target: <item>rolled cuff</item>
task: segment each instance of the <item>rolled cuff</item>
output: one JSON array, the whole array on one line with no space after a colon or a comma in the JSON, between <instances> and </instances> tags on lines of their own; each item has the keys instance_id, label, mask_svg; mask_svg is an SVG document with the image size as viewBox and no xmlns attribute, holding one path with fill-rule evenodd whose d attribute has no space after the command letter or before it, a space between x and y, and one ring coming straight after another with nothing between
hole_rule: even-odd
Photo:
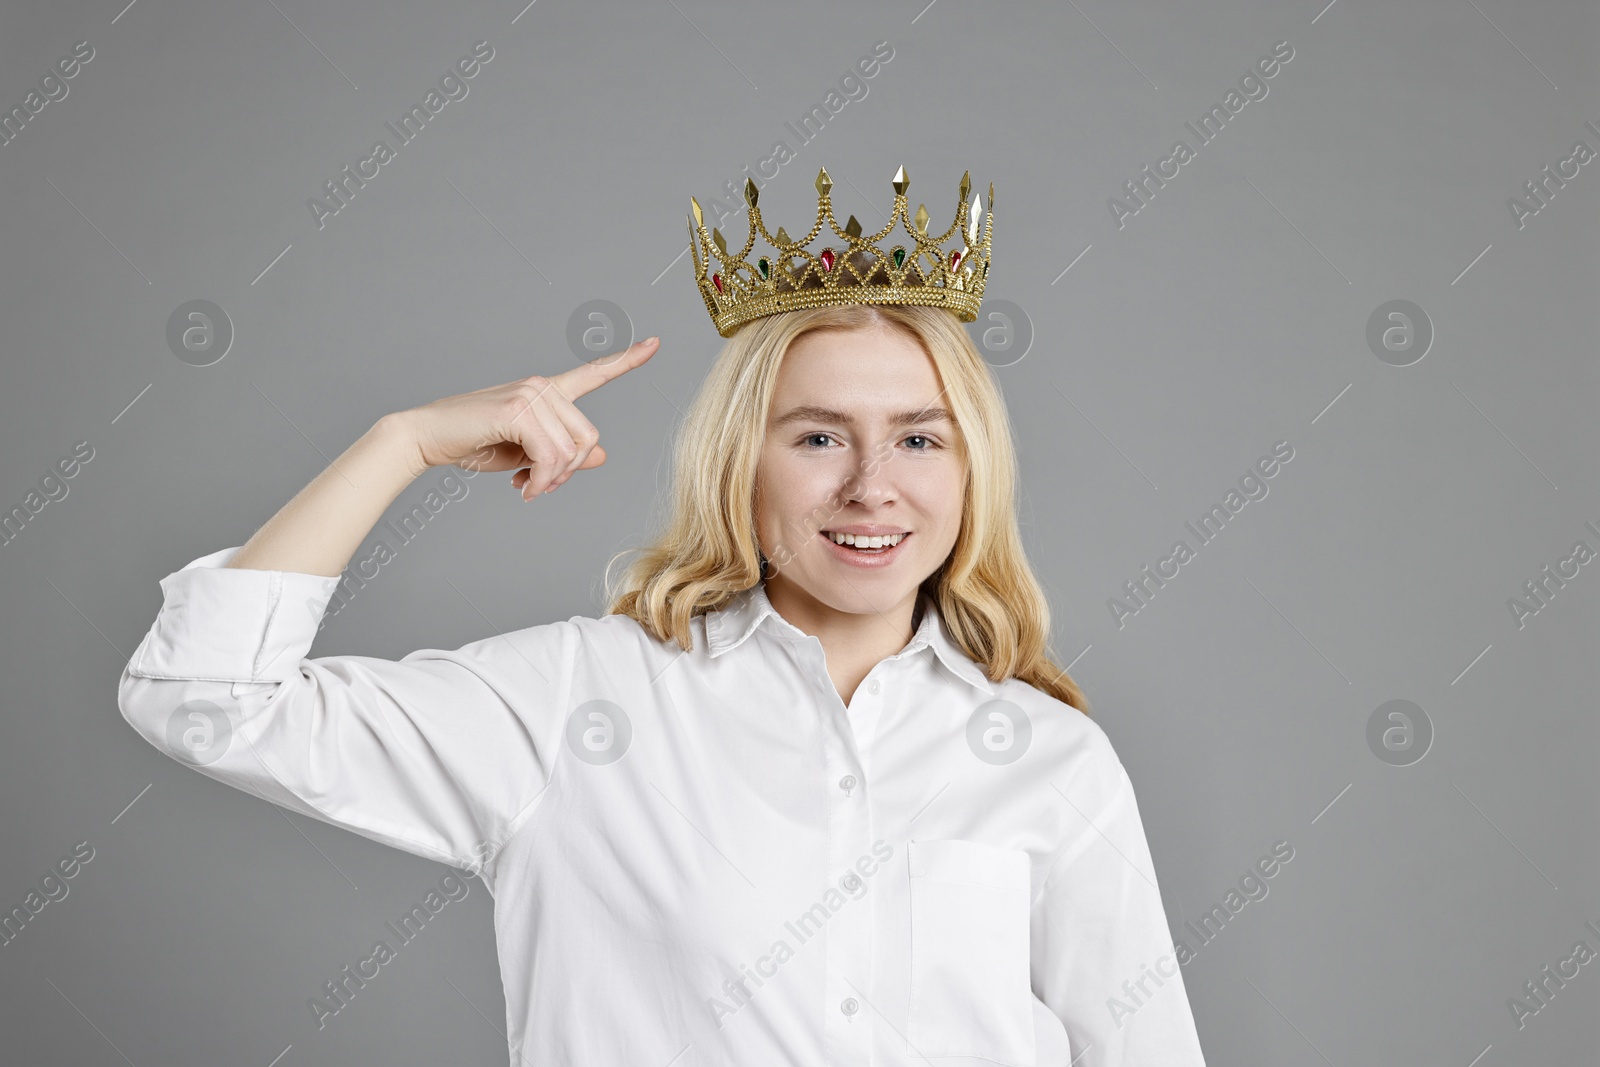
<instances>
[{"instance_id":1,"label":"rolled cuff","mask_svg":"<svg viewBox=\"0 0 1600 1067\"><path fill-rule=\"evenodd\" d=\"M225 566L243 546L234 546L198 558L160 580L165 603L127 669L140 677L245 682L283 681L297 676L341 578L287 571L232 568Z\"/></svg>"}]
</instances>

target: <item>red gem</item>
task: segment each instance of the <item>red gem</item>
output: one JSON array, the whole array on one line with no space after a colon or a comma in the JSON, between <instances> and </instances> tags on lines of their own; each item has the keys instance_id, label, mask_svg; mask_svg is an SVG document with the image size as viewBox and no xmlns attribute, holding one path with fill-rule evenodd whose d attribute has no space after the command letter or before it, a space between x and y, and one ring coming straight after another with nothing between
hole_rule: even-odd
<instances>
[{"instance_id":1,"label":"red gem","mask_svg":"<svg viewBox=\"0 0 1600 1067\"><path fill-rule=\"evenodd\" d=\"M952 253L951 260L951 269L954 270L959 262L962 253L958 250Z\"/></svg>"},{"instance_id":2,"label":"red gem","mask_svg":"<svg viewBox=\"0 0 1600 1067\"><path fill-rule=\"evenodd\" d=\"M824 272L831 271L835 261L835 257L831 248L826 248L820 253L820 257Z\"/></svg>"},{"instance_id":3,"label":"red gem","mask_svg":"<svg viewBox=\"0 0 1600 1067\"><path fill-rule=\"evenodd\" d=\"M722 280L719 273L714 273L712 277L713 282L720 294L723 290Z\"/></svg>"}]
</instances>

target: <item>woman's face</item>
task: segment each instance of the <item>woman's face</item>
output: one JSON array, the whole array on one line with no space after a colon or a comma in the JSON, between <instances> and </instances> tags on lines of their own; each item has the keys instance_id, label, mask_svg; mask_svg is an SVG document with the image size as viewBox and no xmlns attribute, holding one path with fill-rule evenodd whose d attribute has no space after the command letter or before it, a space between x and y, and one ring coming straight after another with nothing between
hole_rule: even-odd
<instances>
[{"instance_id":1,"label":"woman's face","mask_svg":"<svg viewBox=\"0 0 1600 1067\"><path fill-rule=\"evenodd\" d=\"M932 360L916 340L897 329L873 326L855 330L812 332L792 344L780 367L757 474L756 513L759 544L771 563L769 588L803 595L839 612L888 612L914 600L919 584L940 567L955 545L964 505L965 453ZM870 534L903 533L895 547L864 550L834 543L829 532L859 533L858 544Z\"/></svg>"}]
</instances>

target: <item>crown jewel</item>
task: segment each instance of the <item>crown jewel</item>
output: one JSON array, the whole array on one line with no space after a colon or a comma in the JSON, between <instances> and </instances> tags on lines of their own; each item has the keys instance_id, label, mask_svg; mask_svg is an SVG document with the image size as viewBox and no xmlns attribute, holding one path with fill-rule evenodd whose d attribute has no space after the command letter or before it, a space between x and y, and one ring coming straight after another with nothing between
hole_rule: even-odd
<instances>
[{"instance_id":1,"label":"crown jewel","mask_svg":"<svg viewBox=\"0 0 1600 1067\"><path fill-rule=\"evenodd\" d=\"M867 235L853 214L841 229L831 207L832 180L822 167L815 182L819 196L816 220L807 235L796 241L780 225L775 236L767 231L757 205L758 189L748 177L744 189L750 233L739 251L730 254L725 238L715 226L707 233L700 204L691 196L690 236L697 284L719 335L726 337L751 319L798 309L849 304L902 304L944 307L967 323L976 320L989 266L994 192L990 183L988 208L980 230L981 197L974 195L969 206L970 171L962 176L955 220L943 234L929 235L926 205L909 214L906 194L910 181L901 166L892 181L896 201L886 226ZM892 246L881 245L901 220L910 245L897 237ZM809 247L826 223L833 233L817 251ZM770 248L751 257L758 234ZM956 236L960 245L945 252L945 244Z\"/></svg>"}]
</instances>

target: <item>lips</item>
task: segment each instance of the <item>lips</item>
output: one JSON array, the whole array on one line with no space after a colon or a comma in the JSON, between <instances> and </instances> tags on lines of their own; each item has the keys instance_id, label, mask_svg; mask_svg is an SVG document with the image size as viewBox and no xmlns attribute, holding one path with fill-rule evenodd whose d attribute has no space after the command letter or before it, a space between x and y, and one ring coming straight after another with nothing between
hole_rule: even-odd
<instances>
[{"instance_id":1,"label":"lips","mask_svg":"<svg viewBox=\"0 0 1600 1067\"><path fill-rule=\"evenodd\" d=\"M896 545L875 549L860 549L836 543L823 531L819 531L817 536L824 542L827 551L842 562L853 566L869 568L888 566L895 560L914 535L908 532L904 534Z\"/></svg>"}]
</instances>

